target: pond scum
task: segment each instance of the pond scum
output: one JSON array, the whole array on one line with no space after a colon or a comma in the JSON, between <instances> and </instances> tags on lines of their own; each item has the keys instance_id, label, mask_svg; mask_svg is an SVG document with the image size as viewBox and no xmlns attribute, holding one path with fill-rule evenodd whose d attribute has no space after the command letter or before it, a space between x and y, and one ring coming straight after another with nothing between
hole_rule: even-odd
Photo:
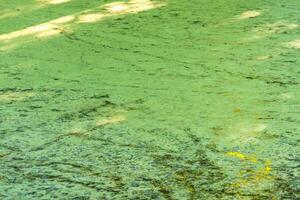
<instances>
[{"instance_id":1,"label":"pond scum","mask_svg":"<svg viewBox=\"0 0 300 200\"><path fill-rule=\"evenodd\" d=\"M115 199L220 200L279 200L283 199L294 200L300 199L299 172L300 153L299 148L300 100L299 87L300 41L299 0L253 0L249 1L231 0L128 0L124 1L100 0L0 0L0 200L65 199L79 200L88 199Z\"/></svg>"}]
</instances>

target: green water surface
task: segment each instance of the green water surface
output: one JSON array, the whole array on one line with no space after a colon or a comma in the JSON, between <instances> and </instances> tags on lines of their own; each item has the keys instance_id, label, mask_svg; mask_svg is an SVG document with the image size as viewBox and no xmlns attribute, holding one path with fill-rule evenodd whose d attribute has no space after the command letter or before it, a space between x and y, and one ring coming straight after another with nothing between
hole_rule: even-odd
<instances>
[{"instance_id":1,"label":"green water surface","mask_svg":"<svg viewBox=\"0 0 300 200\"><path fill-rule=\"evenodd\" d=\"M160 1L134 0L111 4L113 0L75 0L53 3L49 0L0 0L0 199L23 200L40 199L168 199L209 199L240 199L244 200L299 199L300 185L299 165L300 101L300 53L299 48L300 0L174 0ZM115 15L105 10L107 5L117 5ZM125 12L121 4L140 11ZM98 13L107 15L102 19ZM59 18L63 22L52 22Z\"/></svg>"}]
</instances>

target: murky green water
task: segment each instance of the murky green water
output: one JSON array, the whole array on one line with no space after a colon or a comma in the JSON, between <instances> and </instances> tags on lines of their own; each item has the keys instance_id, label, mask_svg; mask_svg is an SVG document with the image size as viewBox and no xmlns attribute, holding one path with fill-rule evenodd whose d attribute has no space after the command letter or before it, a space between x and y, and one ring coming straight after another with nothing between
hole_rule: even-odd
<instances>
[{"instance_id":1,"label":"murky green water","mask_svg":"<svg viewBox=\"0 0 300 200\"><path fill-rule=\"evenodd\" d=\"M299 92L300 38L300 4L298 0L251 0L247 1L233 0L175 0L163 1L133 0L122 2L91 0L0 0L0 199L231 199L261 200L278 199L299 199L299 152L300 96Z\"/></svg>"}]
</instances>

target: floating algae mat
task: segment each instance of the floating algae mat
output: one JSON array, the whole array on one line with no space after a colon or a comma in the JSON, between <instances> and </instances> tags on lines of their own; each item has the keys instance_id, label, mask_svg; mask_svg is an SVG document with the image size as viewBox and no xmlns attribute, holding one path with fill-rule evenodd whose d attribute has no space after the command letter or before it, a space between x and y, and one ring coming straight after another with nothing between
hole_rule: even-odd
<instances>
[{"instance_id":1,"label":"floating algae mat","mask_svg":"<svg viewBox=\"0 0 300 200\"><path fill-rule=\"evenodd\" d=\"M300 23L300 0L252 0L248 1L234 0L132 0L124 1L100 0L0 0L0 199L22 200L43 199L165 199L169 200L228 199L246 200L299 199L300 129Z\"/></svg>"}]
</instances>

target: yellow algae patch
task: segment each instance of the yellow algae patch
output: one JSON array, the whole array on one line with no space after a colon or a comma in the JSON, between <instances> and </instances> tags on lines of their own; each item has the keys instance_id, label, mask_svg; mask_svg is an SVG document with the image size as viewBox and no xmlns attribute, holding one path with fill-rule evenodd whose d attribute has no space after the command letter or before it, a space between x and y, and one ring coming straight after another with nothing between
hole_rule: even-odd
<instances>
[{"instance_id":1,"label":"yellow algae patch","mask_svg":"<svg viewBox=\"0 0 300 200\"><path fill-rule=\"evenodd\" d=\"M258 159L254 156L248 156L239 152L227 152L226 155L228 156L237 158L242 161L251 161L249 162L244 162L242 166L242 169L238 171L237 175L236 173L236 178L234 182L230 184L230 186L228 189L235 193L239 196L239 193L244 190L247 191L251 190L253 191L260 192L267 191L272 188L272 187L274 180L273 176L271 174L272 169L271 165L271 161L268 160L264 161L258 161Z\"/></svg>"},{"instance_id":2,"label":"yellow algae patch","mask_svg":"<svg viewBox=\"0 0 300 200\"><path fill-rule=\"evenodd\" d=\"M109 117L111 118L102 119L96 122L96 125L99 126L103 126L111 124L114 124L122 122L126 120L125 116L121 115L116 115L118 116Z\"/></svg>"},{"instance_id":3,"label":"yellow algae patch","mask_svg":"<svg viewBox=\"0 0 300 200\"><path fill-rule=\"evenodd\" d=\"M257 158L255 157L247 156L244 154L237 152L227 152L226 155L232 157L238 158L242 160L248 160L255 163L256 161L257 163Z\"/></svg>"},{"instance_id":4,"label":"yellow algae patch","mask_svg":"<svg viewBox=\"0 0 300 200\"><path fill-rule=\"evenodd\" d=\"M4 102L17 101L21 101L25 99L30 97L35 96L35 93L29 92L8 92L6 93L0 94L0 102Z\"/></svg>"},{"instance_id":5,"label":"yellow algae patch","mask_svg":"<svg viewBox=\"0 0 300 200\"><path fill-rule=\"evenodd\" d=\"M229 156L236 157L244 160L246 157L245 155L238 152L227 152L226 155Z\"/></svg>"},{"instance_id":6,"label":"yellow algae patch","mask_svg":"<svg viewBox=\"0 0 300 200\"><path fill-rule=\"evenodd\" d=\"M245 176L249 178L244 178L244 185L249 184L251 184L249 183L256 185L254 184L259 184L263 182L264 181L272 179L272 176L271 178L270 174L272 170L271 166L271 162L269 161L265 161L264 166L262 168L255 170L251 173L247 172L243 172L243 176L245 177ZM248 174L253 176L247 176L247 173L250 173Z\"/></svg>"},{"instance_id":7,"label":"yellow algae patch","mask_svg":"<svg viewBox=\"0 0 300 200\"><path fill-rule=\"evenodd\" d=\"M272 170L271 165L271 161L267 160L267 162L266 160L264 164L265 166L263 172L264 176L265 175L271 174L270 173Z\"/></svg>"},{"instance_id":8,"label":"yellow algae patch","mask_svg":"<svg viewBox=\"0 0 300 200\"><path fill-rule=\"evenodd\" d=\"M291 42L285 43L287 47L298 49L300 49L300 39L292 41Z\"/></svg>"},{"instance_id":9,"label":"yellow algae patch","mask_svg":"<svg viewBox=\"0 0 300 200\"><path fill-rule=\"evenodd\" d=\"M261 12L260 11L252 10L251 11L247 11L243 13L239 16L238 17L237 19L241 20L246 19L253 18L257 17L261 15Z\"/></svg>"}]
</instances>

